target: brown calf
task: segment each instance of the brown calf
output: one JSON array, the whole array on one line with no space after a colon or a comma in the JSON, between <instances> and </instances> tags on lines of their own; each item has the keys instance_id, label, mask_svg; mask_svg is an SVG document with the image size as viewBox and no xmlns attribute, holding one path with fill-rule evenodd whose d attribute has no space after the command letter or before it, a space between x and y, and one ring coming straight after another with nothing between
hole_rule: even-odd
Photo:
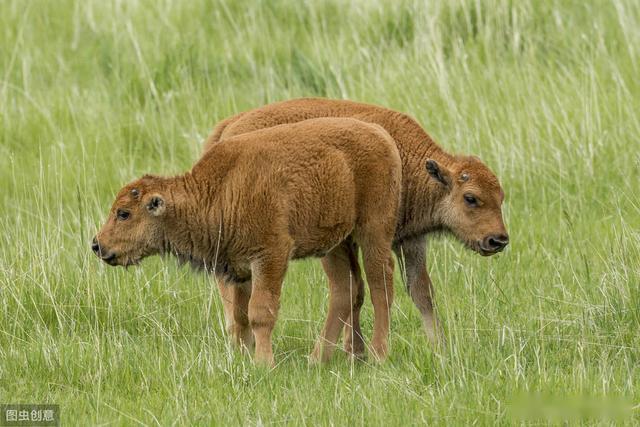
<instances>
[{"instance_id":1,"label":"brown calf","mask_svg":"<svg viewBox=\"0 0 640 427\"><path fill-rule=\"evenodd\" d=\"M501 210L504 194L496 177L480 160L474 157L451 155L438 146L414 119L405 114L376 106L342 100L308 98L275 103L236 115L219 123L207 141L205 152L222 140L234 135L285 123L292 123L316 117L351 117L367 122L379 124L395 139L402 161L402 194L398 221L395 232L394 245L411 298L421 313L425 330L430 341L436 342L440 333L433 311L433 289L425 264L426 235L438 231L450 231L469 248L485 256L500 252L508 243L508 236L503 222ZM345 326L345 349L357 355L364 353L364 344L360 330L359 313L363 300L363 285L357 259L355 245L346 241L341 248L336 248L330 257L323 258L322 264L329 278L331 292L344 287L354 279L360 291L355 301L351 318ZM251 294L250 288L229 287L219 284L229 328L235 327L233 314L246 311L241 295Z\"/></svg>"},{"instance_id":2,"label":"brown calf","mask_svg":"<svg viewBox=\"0 0 640 427\"><path fill-rule=\"evenodd\" d=\"M401 162L394 140L379 126L348 118L320 118L239 135L215 145L184 175L169 178L146 176L125 186L118 194L106 222L94 240L93 251L109 265L130 265L154 254L174 254L181 260L213 272L219 279L252 289L251 296L238 292L235 304L242 307L236 317L239 327L231 331L238 345L247 345L252 333L255 338L256 361L273 364L271 336L278 312L281 286L289 259L323 255L327 259L339 258L343 240L349 239L361 247L375 313L373 347L376 356L382 358L386 356L389 325L389 311L393 295L391 281L393 266L391 253L401 186ZM351 307L349 302L356 297L348 285L332 293L330 319L347 319ZM318 357L327 357L338 340L342 324L337 321L327 323L317 347Z\"/></svg>"}]
</instances>

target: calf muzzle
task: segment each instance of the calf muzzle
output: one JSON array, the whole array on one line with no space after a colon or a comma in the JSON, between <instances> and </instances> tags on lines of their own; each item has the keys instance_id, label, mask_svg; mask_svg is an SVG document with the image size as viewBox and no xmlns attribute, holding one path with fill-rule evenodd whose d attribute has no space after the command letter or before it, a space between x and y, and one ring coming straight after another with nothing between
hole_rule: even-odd
<instances>
[{"instance_id":1,"label":"calf muzzle","mask_svg":"<svg viewBox=\"0 0 640 427\"><path fill-rule=\"evenodd\" d=\"M109 253L105 248L100 245L96 237L94 237L92 241L91 248L94 253L101 259L105 262L110 265L114 265L113 262L115 261L116 255L115 253Z\"/></svg>"}]
</instances>

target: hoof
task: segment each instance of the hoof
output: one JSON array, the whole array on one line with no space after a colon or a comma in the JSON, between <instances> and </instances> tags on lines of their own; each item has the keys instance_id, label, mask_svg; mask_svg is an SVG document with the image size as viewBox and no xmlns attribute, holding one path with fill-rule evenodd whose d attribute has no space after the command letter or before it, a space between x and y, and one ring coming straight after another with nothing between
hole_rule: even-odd
<instances>
[{"instance_id":1,"label":"hoof","mask_svg":"<svg viewBox=\"0 0 640 427\"><path fill-rule=\"evenodd\" d=\"M309 357L310 364L318 364L325 363L329 361L333 352L331 348L326 347L322 348L322 346L317 343Z\"/></svg>"},{"instance_id":2,"label":"hoof","mask_svg":"<svg viewBox=\"0 0 640 427\"><path fill-rule=\"evenodd\" d=\"M388 355L388 350L386 345L380 345L378 346L372 346L371 350L370 352L373 359L375 361L380 363L385 361Z\"/></svg>"}]
</instances>

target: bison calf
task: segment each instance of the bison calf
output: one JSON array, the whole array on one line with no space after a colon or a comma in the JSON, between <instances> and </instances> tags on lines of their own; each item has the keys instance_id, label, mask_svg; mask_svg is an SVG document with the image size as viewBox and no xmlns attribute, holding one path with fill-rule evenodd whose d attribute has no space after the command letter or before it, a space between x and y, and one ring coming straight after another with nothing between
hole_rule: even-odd
<instances>
[{"instance_id":1,"label":"bison calf","mask_svg":"<svg viewBox=\"0 0 640 427\"><path fill-rule=\"evenodd\" d=\"M244 296L248 301L248 311L236 317L240 324L232 333L239 344L247 344L252 331L255 338L255 359L259 362L273 364L271 336L278 312L281 287L289 259L313 256L331 256L347 238L362 247L364 265L374 307L374 331L372 347L377 357L386 356L389 325L389 311L393 296L391 246L396 225L401 185L401 161L394 141L382 127L348 118L319 118L244 134L215 145L184 175L173 177L146 176L125 186L118 194L105 224L94 239L92 250L109 265L132 265L154 254L174 254L181 260L210 271L231 286L250 285L251 293ZM330 315L316 348L318 357L330 354L338 338L342 324L350 315L351 301L356 297L357 287L347 285L332 292Z\"/></svg>"},{"instance_id":2,"label":"bison calf","mask_svg":"<svg viewBox=\"0 0 640 427\"><path fill-rule=\"evenodd\" d=\"M414 119L405 114L377 106L342 100L309 98L279 102L248 111L226 119L216 126L205 147L205 153L227 138L258 129L320 117L349 117L382 126L394 139L402 159L402 194L394 239L394 250L399 258L410 295L421 313L424 327L430 340L436 343L439 329L433 311L433 289L425 264L426 235L443 231L451 232L469 248L485 256L500 252L509 242L501 211L504 194L497 177L476 157L451 155L436 144ZM333 252L334 256L323 258L322 263L328 276L331 290L352 282L363 291L363 285L357 260L357 245L346 242ZM345 325L345 349L360 355L364 350L358 317L363 298L360 293L354 300L353 318ZM237 294L247 290L221 285L220 289L226 312L233 314L244 301ZM234 328L235 319L231 317L230 328Z\"/></svg>"}]
</instances>

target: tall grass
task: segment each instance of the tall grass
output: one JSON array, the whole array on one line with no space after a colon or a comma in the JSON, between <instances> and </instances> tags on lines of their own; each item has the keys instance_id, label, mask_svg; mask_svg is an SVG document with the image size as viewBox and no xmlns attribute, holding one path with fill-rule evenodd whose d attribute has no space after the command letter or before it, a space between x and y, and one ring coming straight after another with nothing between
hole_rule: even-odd
<instances>
[{"instance_id":1,"label":"tall grass","mask_svg":"<svg viewBox=\"0 0 640 427\"><path fill-rule=\"evenodd\" d=\"M516 396L548 395L556 404L572 397L620 398L634 406L638 403L640 302L640 140L640 4L634 0L558 1L284 1L15 1L0 1L0 403L45 402L61 404L64 424L169 424L174 423L255 424L501 424L513 421L509 410ZM153 259L130 271L102 266L87 246L120 185L147 172L170 174L186 171L199 154L203 139L219 119L265 103L300 96L326 96L371 102L412 113L447 150L480 155L500 177L507 194L505 212L512 243L504 254L489 259L477 257L450 238L431 241L428 264L436 287L437 309L447 335L446 349L434 353L421 333L419 316L397 277L389 362L352 364L339 354L327 366L311 367L306 358L321 327L327 304L326 282L317 260L294 263L287 276L275 341L277 367L271 371L259 369L230 347L224 333L221 305L213 281L167 260ZM371 332L371 308L365 305L364 330ZM617 421L638 422L636 408Z\"/></svg>"}]
</instances>

